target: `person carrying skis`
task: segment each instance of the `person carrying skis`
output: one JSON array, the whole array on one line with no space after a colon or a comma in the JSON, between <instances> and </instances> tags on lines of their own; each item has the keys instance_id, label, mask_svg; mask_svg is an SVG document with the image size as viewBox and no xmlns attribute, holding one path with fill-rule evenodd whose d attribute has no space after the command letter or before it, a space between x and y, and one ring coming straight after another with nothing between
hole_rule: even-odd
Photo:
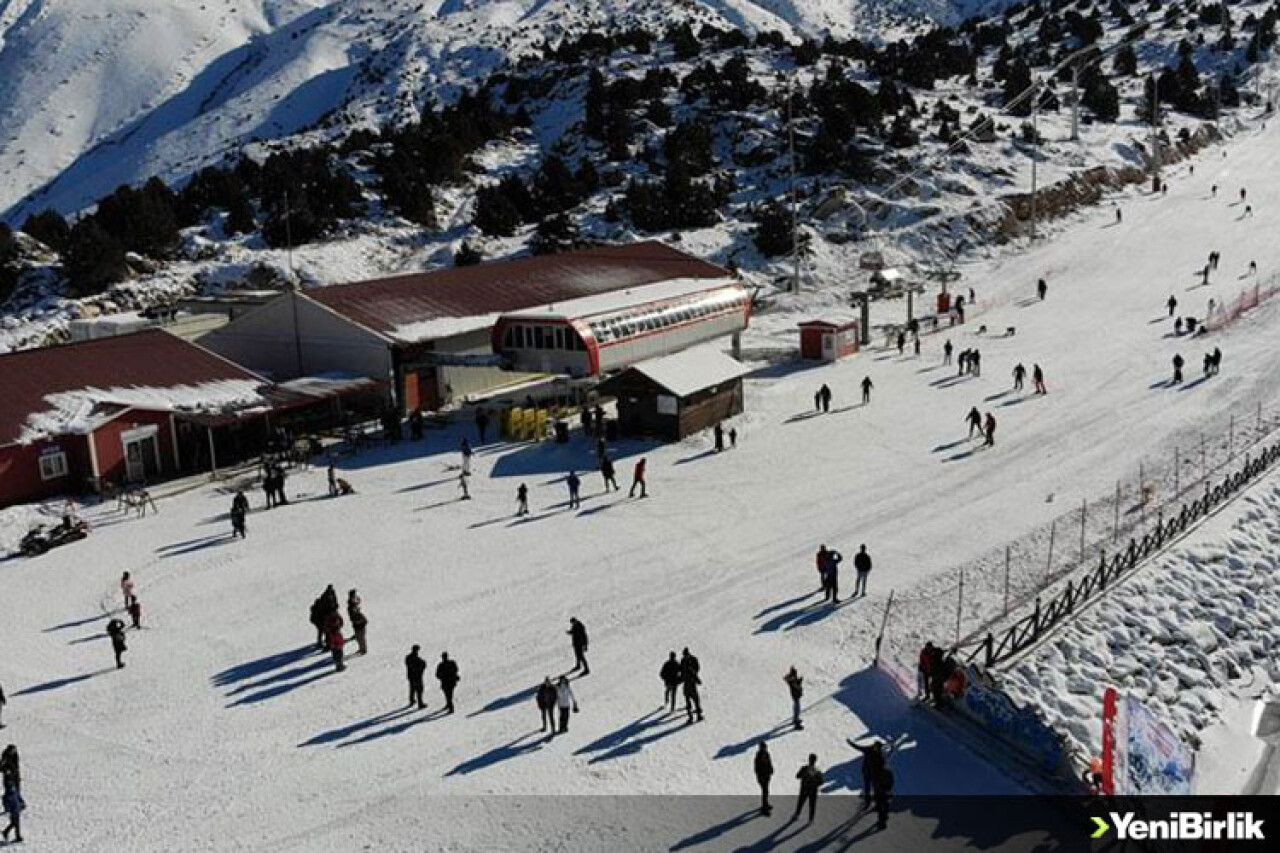
<instances>
[{"instance_id":1,"label":"person carrying skis","mask_svg":"<svg viewBox=\"0 0 1280 853\"><path fill-rule=\"evenodd\" d=\"M1182 369L1185 363L1183 358L1179 352L1173 357L1172 362L1174 371L1173 372L1172 384L1182 383L1183 379Z\"/></svg>"},{"instance_id":2,"label":"person carrying skis","mask_svg":"<svg viewBox=\"0 0 1280 853\"><path fill-rule=\"evenodd\" d=\"M854 593L854 597L861 595L865 597L867 580L872 568L872 561L866 550L866 544L861 544L858 553L855 557L854 563L857 576Z\"/></svg>"},{"instance_id":3,"label":"person carrying skis","mask_svg":"<svg viewBox=\"0 0 1280 853\"><path fill-rule=\"evenodd\" d=\"M975 432L981 433L982 416L975 405L966 416L965 419L969 426L969 437L971 440Z\"/></svg>"},{"instance_id":4,"label":"person carrying skis","mask_svg":"<svg viewBox=\"0 0 1280 853\"><path fill-rule=\"evenodd\" d=\"M1047 389L1045 383L1044 374L1041 367L1037 364L1033 364L1033 381L1035 389L1035 393L1039 395L1043 395L1047 394Z\"/></svg>"},{"instance_id":5,"label":"person carrying skis","mask_svg":"<svg viewBox=\"0 0 1280 853\"><path fill-rule=\"evenodd\" d=\"M984 446L994 446L994 437L997 424L993 414L989 412L985 417L983 431L985 439Z\"/></svg>"},{"instance_id":6,"label":"person carrying skis","mask_svg":"<svg viewBox=\"0 0 1280 853\"><path fill-rule=\"evenodd\" d=\"M555 688L555 700L559 715L559 724L558 733L562 734L567 733L570 711L578 713L579 707L573 694L567 677L562 675Z\"/></svg>"},{"instance_id":7,"label":"person carrying skis","mask_svg":"<svg viewBox=\"0 0 1280 853\"><path fill-rule=\"evenodd\" d=\"M796 730L804 729L801 717L801 701L803 694L803 677L798 674L796 669L793 665L786 674L783 679L787 686L792 703L793 719L793 725Z\"/></svg>"},{"instance_id":8,"label":"person carrying skis","mask_svg":"<svg viewBox=\"0 0 1280 853\"><path fill-rule=\"evenodd\" d=\"M634 498L637 487L640 489L640 497L643 498L647 497L647 489L645 477L646 469L646 458L641 458L635 465L633 471L633 481L630 489L629 496Z\"/></svg>"},{"instance_id":9,"label":"person carrying skis","mask_svg":"<svg viewBox=\"0 0 1280 853\"><path fill-rule=\"evenodd\" d=\"M687 715L687 722L692 723L696 717L697 721L703 721L703 713L700 698L699 687L702 683L700 679L700 666L696 658L685 647L680 665L684 698Z\"/></svg>"},{"instance_id":10,"label":"person carrying skis","mask_svg":"<svg viewBox=\"0 0 1280 853\"><path fill-rule=\"evenodd\" d=\"M580 489L581 481L574 471L571 471L566 479L566 483L569 491L569 509L575 509L580 508L581 504L580 497Z\"/></svg>"},{"instance_id":11,"label":"person carrying skis","mask_svg":"<svg viewBox=\"0 0 1280 853\"><path fill-rule=\"evenodd\" d=\"M1026 374L1026 370L1022 363L1018 363L1013 370L1013 375L1014 383L1013 388L1016 392L1022 390L1024 386L1024 379Z\"/></svg>"},{"instance_id":12,"label":"person carrying skis","mask_svg":"<svg viewBox=\"0 0 1280 853\"><path fill-rule=\"evenodd\" d=\"M517 497L518 507L516 516L521 517L529 514L528 501L528 489L526 483L522 483L518 486L517 493Z\"/></svg>"},{"instance_id":13,"label":"person carrying skis","mask_svg":"<svg viewBox=\"0 0 1280 853\"><path fill-rule=\"evenodd\" d=\"M606 493L611 490L620 491L620 487L616 480L616 472L614 464L607 453L601 455L600 460L600 469L604 483Z\"/></svg>"},{"instance_id":14,"label":"person carrying skis","mask_svg":"<svg viewBox=\"0 0 1280 853\"><path fill-rule=\"evenodd\" d=\"M769 802L769 791L770 783L774 770L767 744L763 741L758 744L757 751L754 758L754 771L756 779L761 791L761 814L768 817L772 812L772 808Z\"/></svg>"},{"instance_id":15,"label":"person carrying skis","mask_svg":"<svg viewBox=\"0 0 1280 853\"><path fill-rule=\"evenodd\" d=\"M871 399L871 392L874 386L872 381L868 375L861 381L862 401L864 405L869 404Z\"/></svg>"},{"instance_id":16,"label":"person carrying skis","mask_svg":"<svg viewBox=\"0 0 1280 853\"><path fill-rule=\"evenodd\" d=\"M114 655L117 668L124 668L125 664L122 657L127 648L125 637L125 625L120 619L116 618L109 621L106 627L106 632L111 640Z\"/></svg>"},{"instance_id":17,"label":"person carrying skis","mask_svg":"<svg viewBox=\"0 0 1280 853\"><path fill-rule=\"evenodd\" d=\"M588 637L585 625L575 618L570 618L570 627L568 631L575 657L575 664L572 672L582 670L584 676L590 674L589 666L585 656L588 650Z\"/></svg>"},{"instance_id":18,"label":"person carrying skis","mask_svg":"<svg viewBox=\"0 0 1280 853\"><path fill-rule=\"evenodd\" d=\"M813 821L816 815L816 804L818 792L824 780L823 773L816 767L817 759L816 754L810 754L806 765L801 767L796 776L800 783L799 795L792 821L797 820L804 806L808 803L809 822Z\"/></svg>"},{"instance_id":19,"label":"person carrying skis","mask_svg":"<svg viewBox=\"0 0 1280 853\"><path fill-rule=\"evenodd\" d=\"M535 701L540 713L542 725L542 731L550 730L552 737L556 734L555 710L557 695L556 689L549 676L544 678L544 682L538 686L535 696Z\"/></svg>"},{"instance_id":20,"label":"person carrying skis","mask_svg":"<svg viewBox=\"0 0 1280 853\"><path fill-rule=\"evenodd\" d=\"M362 656L367 654L367 627L368 621L362 609L362 600L353 588L349 593L347 605L348 618L352 626L355 639L358 647L357 654Z\"/></svg>"},{"instance_id":21,"label":"person carrying skis","mask_svg":"<svg viewBox=\"0 0 1280 853\"><path fill-rule=\"evenodd\" d=\"M415 704L418 709L425 709L426 705L424 701L424 678L426 663L420 656L420 646L415 644L404 660L409 690L409 704L412 708Z\"/></svg>"},{"instance_id":22,"label":"person carrying skis","mask_svg":"<svg viewBox=\"0 0 1280 853\"><path fill-rule=\"evenodd\" d=\"M680 663L676 660L676 653L671 651L668 658L661 667L659 675L664 687L664 704L670 713L675 711L677 698L677 690L683 680Z\"/></svg>"},{"instance_id":23,"label":"person carrying skis","mask_svg":"<svg viewBox=\"0 0 1280 853\"><path fill-rule=\"evenodd\" d=\"M446 702L445 712L451 714L455 712L453 698L455 689L460 679L459 669L455 661L451 660L446 652L442 652L440 662L435 669L435 676L439 683Z\"/></svg>"}]
</instances>

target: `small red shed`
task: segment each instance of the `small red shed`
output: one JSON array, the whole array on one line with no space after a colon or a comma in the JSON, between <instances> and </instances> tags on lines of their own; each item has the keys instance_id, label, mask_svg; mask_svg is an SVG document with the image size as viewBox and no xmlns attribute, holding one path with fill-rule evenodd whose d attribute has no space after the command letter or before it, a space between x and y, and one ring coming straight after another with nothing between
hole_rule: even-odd
<instances>
[{"instance_id":1,"label":"small red shed","mask_svg":"<svg viewBox=\"0 0 1280 853\"><path fill-rule=\"evenodd\" d=\"M801 357L807 360L817 360L833 362L859 352L859 322L855 320L844 322L836 322L821 320L813 320L800 323Z\"/></svg>"}]
</instances>

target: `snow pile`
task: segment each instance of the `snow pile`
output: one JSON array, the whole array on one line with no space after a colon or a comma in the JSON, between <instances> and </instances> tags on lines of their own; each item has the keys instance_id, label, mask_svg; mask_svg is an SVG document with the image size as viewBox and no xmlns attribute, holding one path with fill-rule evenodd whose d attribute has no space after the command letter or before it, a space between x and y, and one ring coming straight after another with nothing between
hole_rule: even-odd
<instances>
[{"instance_id":1,"label":"snow pile","mask_svg":"<svg viewBox=\"0 0 1280 853\"><path fill-rule=\"evenodd\" d=\"M1280 543L1280 477L1272 476L1200 531L1189 544L1179 546L1125 582L1007 672L1002 679L1016 696L1033 702L1088 755L1098 754L1101 742L1100 712L1103 690L1110 684L1137 697L1158 717L1192 742L1240 698L1272 691L1280 682Z\"/></svg>"}]
</instances>

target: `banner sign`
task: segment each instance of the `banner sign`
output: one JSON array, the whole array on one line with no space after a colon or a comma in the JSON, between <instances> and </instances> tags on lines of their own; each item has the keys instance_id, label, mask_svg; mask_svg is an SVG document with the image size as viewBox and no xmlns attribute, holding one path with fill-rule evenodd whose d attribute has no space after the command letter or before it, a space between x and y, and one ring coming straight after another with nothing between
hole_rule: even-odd
<instances>
[{"instance_id":1,"label":"banner sign","mask_svg":"<svg viewBox=\"0 0 1280 853\"><path fill-rule=\"evenodd\" d=\"M1118 772L1116 780L1117 793L1124 795L1187 795L1191 793L1194 770L1194 757L1190 749L1163 723L1133 697L1126 695L1119 706L1119 716L1115 739L1115 767Z\"/></svg>"}]
</instances>

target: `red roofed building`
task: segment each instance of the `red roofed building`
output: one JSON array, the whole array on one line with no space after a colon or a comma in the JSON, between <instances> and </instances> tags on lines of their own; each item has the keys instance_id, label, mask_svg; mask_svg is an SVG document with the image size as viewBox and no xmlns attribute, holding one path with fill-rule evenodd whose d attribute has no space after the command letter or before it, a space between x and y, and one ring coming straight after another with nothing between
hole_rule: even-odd
<instances>
[{"instance_id":1,"label":"red roofed building","mask_svg":"<svg viewBox=\"0 0 1280 853\"><path fill-rule=\"evenodd\" d=\"M456 399L521 381L531 375L501 370L493 356L490 332L499 316L511 312L645 288L680 280L733 280L733 275L724 269L654 241L459 267L289 293L202 338L200 344L276 380L320 372L340 371L388 382L402 411L437 408Z\"/></svg>"}]
</instances>

